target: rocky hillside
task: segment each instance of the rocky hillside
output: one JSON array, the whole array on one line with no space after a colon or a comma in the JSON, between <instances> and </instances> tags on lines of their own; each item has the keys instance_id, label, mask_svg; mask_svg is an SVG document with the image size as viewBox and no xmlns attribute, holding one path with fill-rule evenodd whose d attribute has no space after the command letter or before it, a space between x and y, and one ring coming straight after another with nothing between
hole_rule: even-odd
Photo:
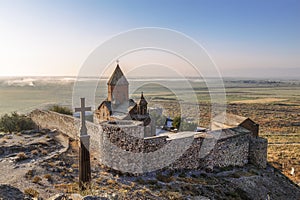
<instances>
[{"instance_id":1,"label":"rocky hillside","mask_svg":"<svg viewBox=\"0 0 300 200\"><path fill-rule=\"evenodd\" d=\"M248 165L242 168L232 167L216 169L212 172L202 171L173 171L163 170L146 174L142 176L134 176L118 173L105 168L98 163L96 155L92 155L92 182L90 190L78 192L78 156L78 148L77 143L59 132L47 130L40 131L35 131L12 134L2 134L0 137L0 165L1 169L0 174L0 199L57 199L142 199L241 199L300 199L300 188L292 182L279 171L269 165L266 169L259 169L251 165Z\"/></svg>"}]
</instances>

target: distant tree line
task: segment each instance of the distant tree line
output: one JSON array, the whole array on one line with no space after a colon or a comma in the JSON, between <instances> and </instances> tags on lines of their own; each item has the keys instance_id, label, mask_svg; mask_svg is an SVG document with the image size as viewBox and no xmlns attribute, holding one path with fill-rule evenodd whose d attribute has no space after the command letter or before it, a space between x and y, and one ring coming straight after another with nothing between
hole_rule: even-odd
<instances>
[{"instance_id":1,"label":"distant tree line","mask_svg":"<svg viewBox=\"0 0 300 200\"><path fill-rule=\"evenodd\" d=\"M69 115L73 115L73 114L72 110L66 107L58 105L55 105L51 106L48 110L62 114Z\"/></svg>"}]
</instances>

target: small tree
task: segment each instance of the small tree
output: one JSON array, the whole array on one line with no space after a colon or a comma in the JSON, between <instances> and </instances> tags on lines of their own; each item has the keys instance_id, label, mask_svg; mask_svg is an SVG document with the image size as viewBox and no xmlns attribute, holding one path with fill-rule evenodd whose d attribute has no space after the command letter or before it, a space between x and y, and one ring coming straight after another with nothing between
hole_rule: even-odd
<instances>
[{"instance_id":1,"label":"small tree","mask_svg":"<svg viewBox=\"0 0 300 200\"><path fill-rule=\"evenodd\" d=\"M6 114L2 116L0 120L0 128L2 131L12 133L14 131L15 127L15 123L12 118L12 117L7 114Z\"/></svg>"},{"instance_id":2,"label":"small tree","mask_svg":"<svg viewBox=\"0 0 300 200\"><path fill-rule=\"evenodd\" d=\"M176 116L173 120L173 127L174 127L179 130L181 123L181 117L180 116Z\"/></svg>"},{"instance_id":3,"label":"small tree","mask_svg":"<svg viewBox=\"0 0 300 200\"><path fill-rule=\"evenodd\" d=\"M174 118L173 121L173 126L177 129L181 131L194 131L196 129L197 125L197 123L189 122L185 122L187 121L182 120L180 116L178 116Z\"/></svg>"},{"instance_id":4,"label":"small tree","mask_svg":"<svg viewBox=\"0 0 300 200\"><path fill-rule=\"evenodd\" d=\"M35 127L35 123L28 117L22 114L21 115L15 112L14 112L10 115L6 114L1 117L0 122L0 130L6 132L12 133L14 131L18 132L23 130L27 130L34 129Z\"/></svg>"}]
</instances>

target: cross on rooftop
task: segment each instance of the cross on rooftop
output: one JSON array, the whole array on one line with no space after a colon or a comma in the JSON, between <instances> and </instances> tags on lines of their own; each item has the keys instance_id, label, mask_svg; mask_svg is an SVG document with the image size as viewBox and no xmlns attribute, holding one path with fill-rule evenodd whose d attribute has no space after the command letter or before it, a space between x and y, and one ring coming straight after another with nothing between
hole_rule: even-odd
<instances>
[{"instance_id":1,"label":"cross on rooftop","mask_svg":"<svg viewBox=\"0 0 300 200\"><path fill-rule=\"evenodd\" d=\"M87 133L87 129L85 123L85 111L91 111L91 107L85 107L85 98L81 98L81 107L79 108L75 108L75 112L80 112L81 114L80 113L81 119L81 124L80 135L86 135Z\"/></svg>"}]
</instances>

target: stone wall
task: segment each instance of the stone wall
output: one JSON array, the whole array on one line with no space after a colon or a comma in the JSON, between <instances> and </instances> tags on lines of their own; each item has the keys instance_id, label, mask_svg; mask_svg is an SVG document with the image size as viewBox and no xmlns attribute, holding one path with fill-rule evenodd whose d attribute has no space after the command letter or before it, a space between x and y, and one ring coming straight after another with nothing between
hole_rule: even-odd
<instances>
[{"instance_id":1,"label":"stone wall","mask_svg":"<svg viewBox=\"0 0 300 200\"><path fill-rule=\"evenodd\" d=\"M261 168L266 168L267 164L267 149L268 143L267 139L258 137L252 137L250 138L249 153L249 162Z\"/></svg>"},{"instance_id":2,"label":"stone wall","mask_svg":"<svg viewBox=\"0 0 300 200\"><path fill-rule=\"evenodd\" d=\"M77 140L79 139L80 129L80 119L50 111L47 111L35 110L30 113L29 117L41 128L56 129L62 132L72 138ZM96 151L99 149L98 144L102 130L102 127L88 121L86 121L86 127L87 125L88 134L94 139L91 139L90 146L91 150Z\"/></svg>"},{"instance_id":3,"label":"stone wall","mask_svg":"<svg viewBox=\"0 0 300 200\"><path fill-rule=\"evenodd\" d=\"M216 132L204 134L198 134L192 133L188 136L181 136L185 133L178 133L180 137L158 136L148 137L144 138L144 128L141 122L123 120L116 124L102 123L98 125L90 122L86 122L87 127L91 140L90 146L92 154L97 156L101 163L114 169L124 172L138 174L160 169L166 167L174 169L194 169L232 166L242 166L250 162L260 167L266 167L266 157L267 141L261 138L257 138L253 137L250 131L240 127L221 131L219 139L215 139ZM49 111L45 111L35 110L29 115L40 127L52 129L57 129L73 138L78 139L80 124L80 120L72 117Z\"/></svg>"},{"instance_id":4,"label":"stone wall","mask_svg":"<svg viewBox=\"0 0 300 200\"><path fill-rule=\"evenodd\" d=\"M250 135L251 133L247 134L242 134L237 137L232 137L224 139L218 141L214 149L213 155L213 166L222 167L231 166L229 165L238 166L242 166L248 163L249 147L249 143Z\"/></svg>"},{"instance_id":5,"label":"stone wall","mask_svg":"<svg viewBox=\"0 0 300 200\"><path fill-rule=\"evenodd\" d=\"M201 159L200 152L201 147L204 139L203 137L196 137L190 146L178 160L171 165L172 168L174 169L178 169L182 168L191 169L205 168L209 165L208 162L202 162L205 160Z\"/></svg>"}]
</instances>

